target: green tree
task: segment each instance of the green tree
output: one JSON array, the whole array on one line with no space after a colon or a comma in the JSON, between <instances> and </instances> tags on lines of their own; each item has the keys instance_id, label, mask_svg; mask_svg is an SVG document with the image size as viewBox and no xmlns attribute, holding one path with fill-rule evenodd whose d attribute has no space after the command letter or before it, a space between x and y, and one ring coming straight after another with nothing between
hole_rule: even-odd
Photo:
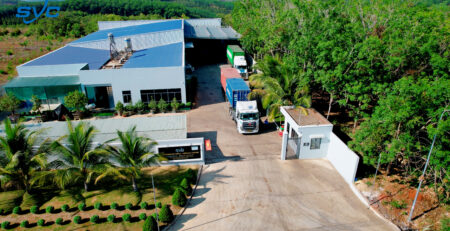
<instances>
[{"instance_id":1,"label":"green tree","mask_svg":"<svg viewBox=\"0 0 450 231\"><path fill-rule=\"evenodd\" d=\"M32 97L31 101L33 104L32 110L34 111L38 111L40 115L41 111L42 103L41 99L39 99L36 95L32 95Z\"/></svg>"},{"instance_id":2,"label":"green tree","mask_svg":"<svg viewBox=\"0 0 450 231\"><path fill-rule=\"evenodd\" d=\"M0 137L0 176L2 187L6 187L16 185L23 188L28 192L30 191L32 177L35 173L37 171L45 169L46 164L46 160L45 156L51 151L50 139L46 139L40 143L37 149L32 147L38 145L38 135L43 131L30 131L25 128L23 124L19 121L16 125L12 125L10 120L7 118L4 122L4 131L5 135Z\"/></svg>"},{"instance_id":3,"label":"green tree","mask_svg":"<svg viewBox=\"0 0 450 231\"><path fill-rule=\"evenodd\" d=\"M139 136L136 131L136 126L131 127L127 132L117 131L117 135L120 142L121 143L120 148L108 146L107 150L111 153L111 161L115 166L117 168L110 168L106 171L97 177L96 182L110 175L114 175L132 182L133 190L137 192L139 189L136 180L142 176L141 168L152 165L157 164L161 158L159 155L153 153L152 150L157 143L150 139L145 137Z\"/></svg>"},{"instance_id":4,"label":"green tree","mask_svg":"<svg viewBox=\"0 0 450 231\"><path fill-rule=\"evenodd\" d=\"M258 63L258 67L263 73L251 75L250 80L251 84L255 89L249 94L249 98L252 99L261 98L263 108L268 110L268 117L271 121L281 118L280 107L283 106L297 106L303 108L307 108L311 106L311 100L309 93L308 81L299 74L293 72L281 61L279 57L266 56L262 62Z\"/></svg>"},{"instance_id":5,"label":"green tree","mask_svg":"<svg viewBox=\"0 0 450 231\"><path fill-rule=\"evenodd\" d=\"M20 104L20 100L14 95L11 93L7 93L9 94L6 94L0 98L0 110L2 111L6 111L10 112L14 115L16 110L18 109Z\"/></svg>"},{"instance_id":6,"label":"green tree","mask_svg":"<svg viewBox=\"0 0 450 231\"><path fill-rule=\"evenodd\" d=\"M69 93L68 94L68 95L64 97L64 101L66 106L70 108L72 108L78 111L79 112L84 110L85 108L85 106L88 102L88 100L85 94L79 91L74 91Z\"/></svg>"},{"instance_id":7,"label":"green tree","mask_svg":"<svg viewBox=\"0 0 450 231\"><path fill-rule=\"evenodd\" d=\"M80 122L74 127L71 121L67 120L68 134L60 138L52 143L52 147L57 151L53 154L56 155L55 160L49 163L49 168L56 169L52 171L42 172L38 178L42 183L49 177L54 181L57 186L63 189L67 186L82 180L86 193L88 190L89 183L94 173L101 173L105 171L109 168L108 152L101 146L95 146L93 141L96 131L94 127L84 122Z\"/></svg>"}]
</instances>

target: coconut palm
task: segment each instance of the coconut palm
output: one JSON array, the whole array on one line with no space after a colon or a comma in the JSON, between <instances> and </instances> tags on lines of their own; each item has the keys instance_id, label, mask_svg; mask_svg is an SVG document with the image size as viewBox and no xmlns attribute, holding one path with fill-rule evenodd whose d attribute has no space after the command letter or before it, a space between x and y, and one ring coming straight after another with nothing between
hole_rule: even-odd
<instances>
[{"instance_id":1,"label":"coconut palm","mask_svg":"<svg viewBox=\"0 0 450 231\"><path fill-rule=\"evenodd\" d=\"M46 139L36 147L38 135L44 130L34 131L28 131L20 121L15 125L12 125L10 120L6 119L4 122L4 130L5 136L0 137L0 178L2 187L6 188L14 185L24 189L29 192L31 188L31 182L33 174L37 171L45 169L46 161L45 155L51 150L50 139Z\"/></svg>"},{"instance_id":2,"label":"coconut palm","mask_svg":"<svg viewBox=\"0 0 450 231\"><path fill-rule=\"evenodd\" d=\"M37 181L45 182L46 179L52 178L55 184L59 187L63 189L67 186L75 182L83 181L85 191L89 191L89 183L94 173L99 173L104 171L109 167L108 163L108 153L101 145L95 146L93 141L96 131L94 127L84 122L79 122L74 128L71 121L67 119L68 134L53 142L52 146L56 152L53 153L49 159L55 159L48 164L48 167L54 170L40 173L36 180Z\"/></svg>"},{"instance_id":3,"label":"coconut palm","mask_svg":"<svg viewBox=\"0 0 450 231\"><path fill-rule=\"evenodd\" d=\"M311 99L309 95L309 89L307 79L303 78L302 77L301 73L296 73L292 71L281 61L279 57L266 56L261 62L257 64L262 73L256 74L250 76L250 83L254 89L248 96L251 99L261 99L262 105L268 112L268 119L272 121L280 117L280 106L295 106L302 109L306 113L306 108L311 107Z\"/></svg>"},{"instance_id":4,"label":"coconut palm","mask_svg":"<svg viewBox=\"0 0 450 231\"><path fill-rule=\"evenodd\" d=\"M142 175L141 168L157 164L164 158L152 152L152 148L157 143L146 137L139 136L136 131L136 125L125 132L117 131L118 138L114 139L115 140L119 139L121 144L119 148L118 147L108 146L108 150L111 154L111 164L118 168L110 168L98 177L97 176L96 182L97 182L107 176L117 176L123 179L131 181L134 191L138 191L138 187L136 181Z\"/></svg>"}]
</instances>

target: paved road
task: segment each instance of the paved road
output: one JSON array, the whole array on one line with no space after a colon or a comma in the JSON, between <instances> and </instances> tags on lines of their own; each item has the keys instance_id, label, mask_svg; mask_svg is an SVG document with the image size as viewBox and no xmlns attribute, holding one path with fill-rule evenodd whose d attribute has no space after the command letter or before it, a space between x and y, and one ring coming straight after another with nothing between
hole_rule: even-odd
<instances>
[{"instance_id":1,"label":"paved road","mask_svg":"<svg viewBox=\"0 0 450 231\"><path fill-rule=\"evenodd\" d=\"M237 133L234 123L227 116L227 108L220 89L218 66L205 66L196 72L199 82L199 98L200 106L188 113L188 130L192 137L203 136L212 140L213 151L206 154L207 164L204 168L199 184L193 199L184 213L171 230L344 230L390 230L393 228L376 216L360 202L337 172L327 160L296 160L280 161L281 139L275 132L264 131L257 135L241 135Z\"/></svg>"}]
</instances>

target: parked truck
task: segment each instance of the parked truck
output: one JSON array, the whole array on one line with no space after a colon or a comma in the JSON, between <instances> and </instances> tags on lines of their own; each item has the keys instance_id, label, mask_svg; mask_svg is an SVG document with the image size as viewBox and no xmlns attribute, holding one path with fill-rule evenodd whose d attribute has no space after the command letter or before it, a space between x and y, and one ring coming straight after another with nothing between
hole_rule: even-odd
<instances>
[{"instance_id":1,"label":"parked truck","mask_svg":"<svg viewBox=\"0 0 450 231\"><path fill-rule=\"evenodd\" d=\"M232 66L232 67L236 68L244 79L248 79L248 66L245 57L245 52L237 45L228 45L227 50L227 57L229 62Z\"/></svg>"},{"instance_id":2,"label":"parked truck","mask_svg":"<svg viewBox=\"0 0 450 231\"><path fill-rule=\"evenodd\" d=\"M244 134L254 133L258 133L259 129L259 113L256 101L248 101L247 97L250 92L250 88L246 85L245 81L240 78L230 78L226 80L226 90L225 92L227 100L229 103L229 114L232 119L236 122L237 129L239 133Z\"/></svg>"},{"instance_id":3,"label":"parked truck","mask_svg":"<svg viewBox=\"0 0 450 231\"><path fill-rule=\"evenodd\" d=\"M226 80L232 78L241 78L241 76L238 70L232 67L230 66L232 65L221 65L220 67L221 77L220 79L222 87L224 92L226 92Z\"/></svg>"}]
</instances>

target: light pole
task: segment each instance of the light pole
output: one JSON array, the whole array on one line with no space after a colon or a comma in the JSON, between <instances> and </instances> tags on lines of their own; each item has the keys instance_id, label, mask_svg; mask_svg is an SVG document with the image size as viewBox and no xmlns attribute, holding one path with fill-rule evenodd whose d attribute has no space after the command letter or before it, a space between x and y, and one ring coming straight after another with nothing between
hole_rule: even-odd
<instances>
[{"instance_id":1,"label":"light pole","mask_svg":"<svg viewBox=\"0 0 450 231\"><path fill-rule=\"evenodd\" d=\"M421 177L420 178L419 184L417 189L416 192L414 200L409 214L408 221L408 222L412 222L411 221L415 206L422 183L424 179L427 167L429 163L430 158L434 145L436 139L437 133L436 133L433 138L433 140L430 149L425 166ZM441 114L439 119L437 123L437 127L443 116L445 112L449 112L450 110L444 110Z\"/></svg>"}]
</instances>

